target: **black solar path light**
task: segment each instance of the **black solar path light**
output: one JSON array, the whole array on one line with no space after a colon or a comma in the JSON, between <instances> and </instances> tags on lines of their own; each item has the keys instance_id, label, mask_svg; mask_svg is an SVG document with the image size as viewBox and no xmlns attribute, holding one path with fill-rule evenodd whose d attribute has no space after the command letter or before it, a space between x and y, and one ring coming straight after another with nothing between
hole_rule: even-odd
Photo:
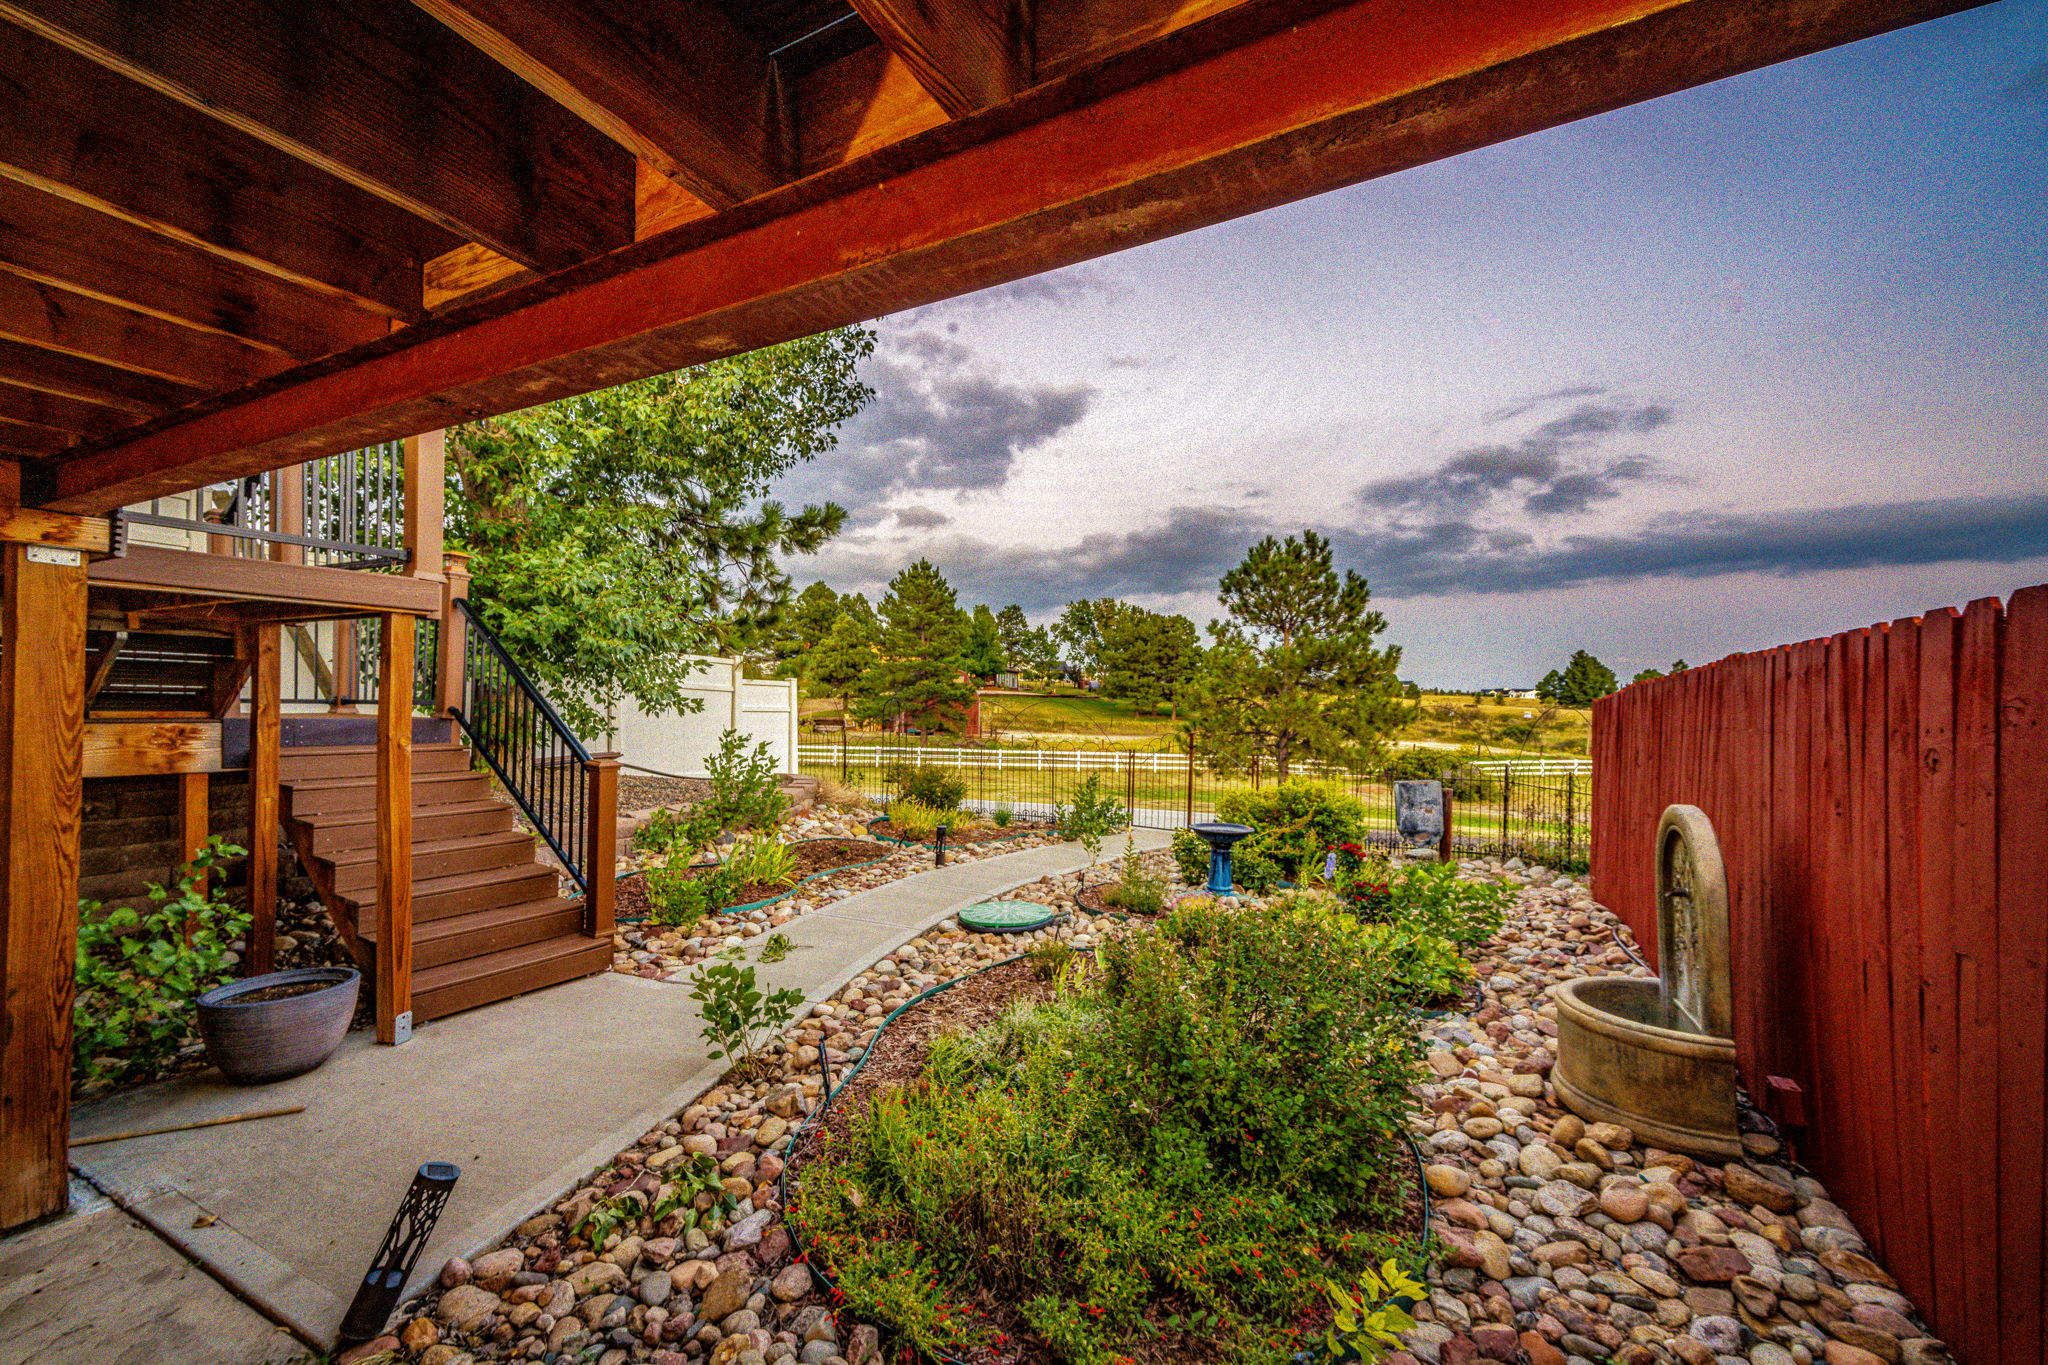
<instances>
[{"instance_id":1,"label":"black solar path light","mask_svg":"<svg viewBox=\"0 0 2048 1365\"><path fill-rule=\"evenodd\" d=\"M429 1162L420 1166L343 1320L338 1338L343 1347L370 1340L383 1331L460 1175L460 1167L448 1162Z\"/></svg>"}]
</instances>

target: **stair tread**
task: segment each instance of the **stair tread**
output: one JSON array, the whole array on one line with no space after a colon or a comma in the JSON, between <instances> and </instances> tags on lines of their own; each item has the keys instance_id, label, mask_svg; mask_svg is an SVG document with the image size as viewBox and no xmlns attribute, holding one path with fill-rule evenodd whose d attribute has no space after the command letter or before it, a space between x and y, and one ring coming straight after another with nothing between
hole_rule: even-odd
<instances>
[{"instance_id":1,"label":"stair tread","mask_svg":"<svg viewBox=\"0 0 2048 1365\"><path fill-rule=\"evenodd\" d=\"M286 779L285 783L296 792L311 793L345 790L358 790L375 785L378 779L374 776L340 778L313 778L298 780ZM412 785L466 782L484 779L484 774L466 768L462 770L415 772L411 775Z\"/></svg>"},{"instance_id":2,"label":"stair tread","mask_svg":"<svg viewBox=\"0 0 2048 1365\"><path fill-rule=\"evenodd\" d=\"M377 747L373 744L356 745L288 745L281 750L282 756L288 759L295 756L333 756L359 754L374 755ZM465 745L451 741L419 741L411 746L414 752L459 750L466 749Z\"/></svg>"},{"instance_id":3,"label":"stair tread","mask_svg":"<svg viewBox=\"0 0 2048 1365\"><path fill-rule=\"evenodd\" d=\"M452 852L487 844L498 844L523 848L531 845L534 836L517 829L446 838L415 840L411 846L414 859ZM375 864L378 852L373 845L357 849L341 850L325 859L337 870Z\"/></svg>"},{"instance_id":4,"label":"stair tread","mask_svg":"<svg viewBox=\"0 0 2048 1365\"><path fill-rule=\"evenodd\" d=\"M470 912L460 915L415 923L413 933L414 942L462 937L480 931L580 908L581 900L556 896ZM366 941L376 942L378 928L373 925L359 932Z\"/></svg>"},{"instance_id":5,"label":"stair tread","mask_svg":"<svg viewBox=\"0 0 2048 1365\"><path fill-rule=\"evenodd\" d=\"M560 874L539 862L530 860L524 863L415 880L411 886L415 901L440 894L530 879L557 879ZM377 904L374 887L359 895L344 891L339 894L360 906L373 906Z\"/></svg>"},{"instance_id":6,"label":"stair tread","mask_svg":"<svg viewBox=\"0 0 2048 1365\"><path fill-rule=\"evenodd\" d=\"M377 812L373 809L294 813L292 818L309 826L323 829L375 823ZM481 798L470 801L435 803L431 808L434 815L439 816L509 809L508 803L492 798ZM415 807L415 818L420 818L420 808Z\"/></svg>"},{"instance_id":7,"label":"stair tread","mask_svg":"<svg viewBox=\"0 0 2048 1365\"><path fill-rule=\"evenodd\" d=\"M609 958L610 942L579 933L567 934L474 958L465 959L414 972L413 984L415 995L491 975L586 954L594 956L597 948L603 948Z\"/></svg>"}]
</instances>

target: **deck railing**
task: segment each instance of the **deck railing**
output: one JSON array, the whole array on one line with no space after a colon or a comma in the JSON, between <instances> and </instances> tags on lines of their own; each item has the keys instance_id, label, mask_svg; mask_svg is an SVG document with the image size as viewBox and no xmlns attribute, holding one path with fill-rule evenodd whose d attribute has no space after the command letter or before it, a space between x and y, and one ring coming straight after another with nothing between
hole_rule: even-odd
<instances>
[{"instance_id":1,"label":"deck railing","mask_svg":"<svg viewBox=\"0 0 2048 1365\"><path fill-rule=\"evenodd\" d=\"M404 442L388 442L235 481L216 484L124 509L122 517L127 524L170 533L156 541L182 542L188 548L217 554L350 569L386 568L404 564L410 557L405 547Z\"/></svg>"}]
</instances>

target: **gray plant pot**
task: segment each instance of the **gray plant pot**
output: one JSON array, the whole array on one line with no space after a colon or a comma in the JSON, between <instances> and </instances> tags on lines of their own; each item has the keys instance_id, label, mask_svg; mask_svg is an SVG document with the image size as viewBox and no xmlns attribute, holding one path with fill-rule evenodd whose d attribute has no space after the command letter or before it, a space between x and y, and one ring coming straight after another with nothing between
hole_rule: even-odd
<instances>
[{"instance_id":1,"label":"gray plant pot","mask_svg":"<svg viewBox=\"0 0 2048 1365\"><path fill-rule=\"evenodd\" d=\"M315 967L263 974L217 987L201 995L196 1002L199 1031L210 1058L229 1079L239 1084L270 1083L303 1074L320 1066L337 1050L350 1025L360 989L361 973L348 967ZM248 1000L268 988L325 982L323 988L279 999Z\"/></svg>"}]
</instances>

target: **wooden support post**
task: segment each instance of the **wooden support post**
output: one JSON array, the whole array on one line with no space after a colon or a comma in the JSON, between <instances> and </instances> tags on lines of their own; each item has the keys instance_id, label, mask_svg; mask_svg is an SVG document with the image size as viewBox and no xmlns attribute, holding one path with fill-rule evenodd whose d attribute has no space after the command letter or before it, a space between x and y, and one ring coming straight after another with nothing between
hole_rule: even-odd
<instances>
[{"instance_id":1,"label":"wooden support post","mask_svg":"<svg viewBox=\"0 0 2048 1365\"><path fill-rule=\"evenodd\" d=\"M393 1044L409 1041L412 1030L412 850L413 836L411 707L416 619L410 615L392 613L381 616L377 740L376 824L378 923L375 969L377 1038L380 1043Z\"/></svg>"},{"instance_id":2,"label":"wooden support post","mask_svg":"<svg viewBox=\"0 0 2048 1365\"><path fill-rule=\"evenodd\" d=\"M360 619L342 619L334 622L334 643L333 700L329 709L336 713L354 713L357 709L353 699L360 687L359 636Z\"/></svg>"},{"instance_id":3,"label":"wooden support post","mask_svg":"<svg viewBox=\"0 0 2048 1365\"><path fill-rule=\"evenodd\" d=\"M445 432L436 429L404 440L405 545L411 555L404 571L411 576L437 580L444 572L443 540L445 489Z\"/></svg>"},{"instance_id":4,"label":"wooden support post","mask_svg":"<svg viewBox=\"0 0 2048 1365\"><path fill-rule=\"evenodd\" d=\"M250 796L250 824L247 869L248 903L251 919L243 974L254 976L274 969L280 828L281 708L281 629L275 622L250 625L245 648L251 662L250 747L248 776Z\"/></svg>"},{"instance_id":5,"label":"wooden support post","mask_svg":"<svg viewBox=\"0 0 2048 1365\"><path fill-rule=\"evenodd\" d=\"M186 772L179 775L179 840L181 864L189 864L204 844L209 834L209 806L210 778L206 772ZM185 941L189 946L197 926L197 915L188 915L184 931ZM207 883L202 879L194 888L203 894Z\"/></svg>"},{"instance_id":6,"label":"wooden support post","mask_svg":"<svg viewBox=\"0 0 2048 1365\"><path fill-rule=\"evenodd\" d=\"M589 885L585 917L586 929L593 937L610 939L615 923L617 824L618 753L604 753L593 756L587 763L588 799L585 835L585 874Z\"/></svg>"},{"instance_id":7,"label":"wooden support post","mask_svg":"<svg viewBox=\"0 0 2048 1365\"><path fill-rule=\"evenodd\" d=\"M292 465L272 471L269 476L271 499L271 529L283 533L302 535L306 532L304 465ZM282 543L273 543L270 548L271 558L278 562L302 564L306 561L306 547Z\"/></svg>"},{"instance_id":8,"label":"wooden support post","mask_svg":"<svg viewBox=\"0 0 2048 1365\"><path fill-rule=\"evenodd\" d=\"M87 583L84 551L10 542L0 546L0 772L0 992L4 992L4 1015L0 1015L0 1227L13 1227L66 1208L72 1008L81 822Z\"/></svg>"},{"instance_id":9,"label":"wooden support post","mask_svg":"<svg viewBox=\"0 0 2048 1365\"><path fill-rule=\"evenodd\" d=\"M466 599L470 578L467 553L451 552L443 555L445 577L438 640L437 715L446 716L462 705L465 689L467 629L455 602Z\"/></svg>"}]
</instances>

